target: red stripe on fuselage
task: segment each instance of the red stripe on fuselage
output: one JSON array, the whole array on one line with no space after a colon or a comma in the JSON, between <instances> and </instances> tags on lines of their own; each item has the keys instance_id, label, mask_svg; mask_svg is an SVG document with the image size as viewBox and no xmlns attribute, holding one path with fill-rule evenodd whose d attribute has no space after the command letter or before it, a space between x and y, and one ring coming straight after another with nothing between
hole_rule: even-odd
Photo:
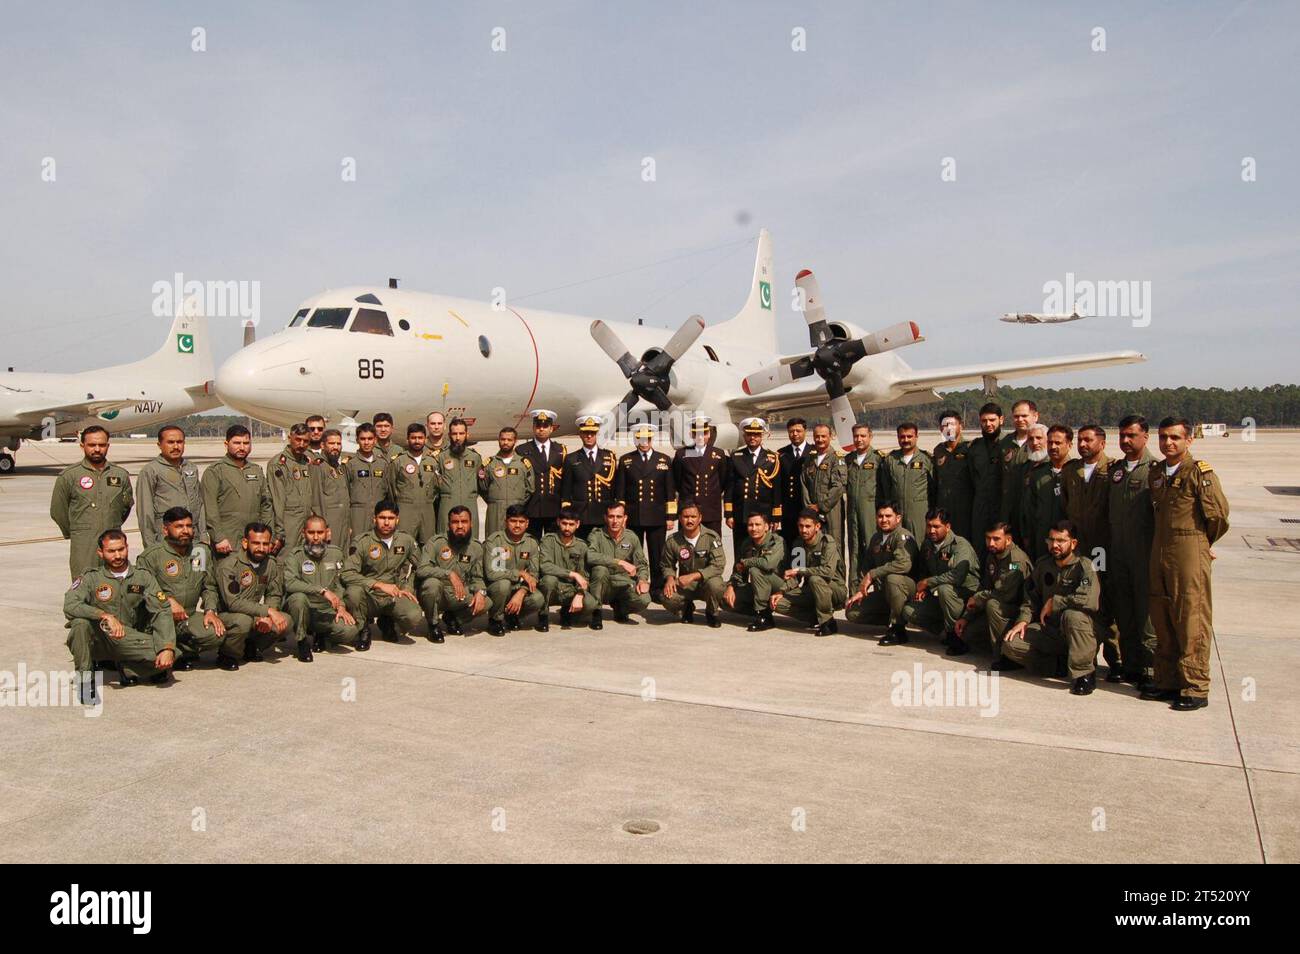
<instances>
[{"instance_id":1,"label":"red stripe on fuselage","mask_svg":"<svg viewBox=\"0 0 1300 954\"><path fill-rule=\"evenodd\" d=\"M540 377L540 359L535 337L528 323L519 312L512 307L506 306L520 321L529 335L534 354L535 374L532 390L524 407L516 419L515 425L517 428L528 415L538 388Z\"/></svg>"}]
</instances>

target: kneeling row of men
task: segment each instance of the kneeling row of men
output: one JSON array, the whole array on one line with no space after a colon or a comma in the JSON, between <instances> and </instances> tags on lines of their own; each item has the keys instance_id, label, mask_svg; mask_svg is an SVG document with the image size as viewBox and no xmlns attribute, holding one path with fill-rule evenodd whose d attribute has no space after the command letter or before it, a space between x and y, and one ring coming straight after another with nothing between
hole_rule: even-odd
<instances>
[{"instance_id":1,"label":"kneeling row of men","mask_svg":"<svg viewBox=\"0 0 1300 954\"><path fill-rule=\"evenodd\" d=\"M650 604L650 569L638 538L626 528L626 508L617 501L607 507L605 526L579 538L580 515L567 509L540 543L527 533L528 517L522 505L508 508L504 528L481 543L473 539L471 515L465 506L451 510L448 531L421 546L400 528L400 506L385 500L375 506L373 529L354 541L347 555L329 542L329 528L319 515L308 518L299 546L274 557L271 527L248 523L236 557L217 561L195 535L193 516L180 506L164 514L164 541L146 549L132 566L124 533L106 530L97 542L101 564L75 580L65 598L69 647L86 693L95 694L90 674L97 658L112 660L127 686L145 678L164 684L171 669L190 670L204 651L216 651L219 668L236 671L242 662L257 661L282 636L294 640L298 658L308 662L331 641L369 650L371 620L391 642L426 623L429 640L440 643L486 613L488 632L499 637L535 613L537 631L549 630L549 607L558 606L562 627L584 620L591 629L603 629L603 605L611 606L616 621L628 624ZM725 555L720 536L702 525L698 507L689 504L680 512L681 528L666 540L662 605L692 623L696 601L703 601L707 625L719 627L718 611L724 607L750 616L749 632L773 628L777 612L804 619L819 637L838 631L834 614L842 606L851 622L888 625L882 644L906 643L908 624L944 634L952 655L966 653L972 643L992 649L998 670L1033 661L1052 671L1064 663L1076 694L1092 692L1098 639L1098 584L1091 563L1076 556L1077 531L1063 520L1048 535L1048 554L1032 568L1003 523L989 529L983 575L970 543L952 532L948 513L939 507L927 514L927 541L922 549L902 525L899 506L883 502L877 509L877 532L866 547L861 583L851 597L845 586L838 547L814 510L799 515L799 541L789 553L763 513L750 513L730 577L724 577Z\"/></svg>"}]
</instances>

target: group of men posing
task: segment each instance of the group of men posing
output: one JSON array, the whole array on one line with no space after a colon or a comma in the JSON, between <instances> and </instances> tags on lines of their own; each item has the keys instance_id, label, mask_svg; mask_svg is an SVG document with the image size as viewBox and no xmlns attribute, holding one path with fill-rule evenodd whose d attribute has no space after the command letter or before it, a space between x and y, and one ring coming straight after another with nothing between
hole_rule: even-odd
<instances>
[{"instance_id":1,"label":"group of men posing","mask_svg":"<svg viewBox=\"0 0 1300 954\"><path fill-rule=\"evenodd\" d=\"M906 643L909 624L942 636L950 655L988 650L995 671L1029 666L1045 675L1067 676L1076 696L1093 692L1099 644L1112 682L1132 682L1143 698L1170 701L1177 710L1204 707L1209 687L1211 545L1227 530L1227 503L1211 467L1190 457L1191 425L1173 417L1160 423L1161 463L1147 449L1148 423L1136 415L1119 422L1120 459L1107 458L1102 426L1081 426L1074 460L1068 426L1043 427L1031 401L1012 407L1013 431L1003 434L1003 411L991 402L980 409L980 437L965 441L958 412L940 415L941 440L932 453L917 448L917 424L898 425L898 449L881 456L868 425L858 424L850 453L835 451L829 426L790 419L788 446L766 450L767 424L759 417L740 422L745 445L729 453L716 448L708 418L691 421L692 444L669 456L654 449L655 428L635 429L636 449L621 456L599 445L600 417L577 420L581 446L569 452L552 438L557 416L544 408L532 412L533 437L519 446L514 428L500 429L497 453L485 460L471 445L467 422L434 412L396 441L390 414L356 428L357 454L342 455L342 434L317 416L290 428L287 446L263 468L248 460L252 436L238 424L226 432L226 455L199 477L176 426L159 432L160 455L137 476L138 516L145 550L132 565L121 526L134 503L127 472L107 462L108 435L96 426L82 433L84 459L57 480L50 512L72 544L68 644L79 672L89 673L97 656L114 662L126 683L192 668L202 651L215 650L222 669L257 660L281 637L291 637L305 662L331 640L369 649L371 620L390 641L425 625L429 640L440 643L486 614L488 631L498 637L532 616L536 630L547 631L553 605L564 628L579 623L601 630L605 605L626 625L653 600L691 623L698 601L711 628L724 608L744 614L753 633L774 627L777 612L805 620L816 635L837 633L836 610L852 622L886 626L881 645ZM727 574L722 522L732 529L734 561ZM480 539L478 501L486 502L486 526Z\"/></svg>"}]
</instances>

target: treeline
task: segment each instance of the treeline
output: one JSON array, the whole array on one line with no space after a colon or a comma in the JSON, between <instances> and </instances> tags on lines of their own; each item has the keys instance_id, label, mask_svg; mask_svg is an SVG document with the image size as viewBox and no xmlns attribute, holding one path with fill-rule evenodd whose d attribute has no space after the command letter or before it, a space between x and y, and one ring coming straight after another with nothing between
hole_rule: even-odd
<instances>
[{"instance_id":1,"label":"treeline","mask_svg":"<svg viewBox=\"0 0 1300 954\"><path fill-rule=\"evenodd\" d=\"M937 416L948 407L960 412L968 430L978 425L978 410L989 399L1001 405L1009 421L1013 402L1024 398L1036 402L1043 423L1064 422L1072 426L1092 422L1113 426L1128 414L1142 414L1153 424L1168 415L1185 417L1193 423L1225 423L1235 430L1248 418L1261 427L1300 426L1300 385L1276 384L1261 388L1164 388L1129 390L1078 388L999 387L996 397L987 398L981 388L947 393L942 402L871 411L859 416L875 429L891 429L903 421L914 420L926 429L937 429Z\"/></svg>"},{"instance_id":2,"label":"treeline","mask_svg":"<svg viewBox=\"0 0 1300 954\"><path fill-rule=\"evenodd\" d=\"M182 428L188 437L210 437L223 438L228 427L235 424L242 424L249 427L254 437L279 438L283 429L243 416L231 414L208 415L195 414L162 424L150 426L147 430L150 437L154 437L161 427L174 425Z\"/></svg>"}]
</instances>

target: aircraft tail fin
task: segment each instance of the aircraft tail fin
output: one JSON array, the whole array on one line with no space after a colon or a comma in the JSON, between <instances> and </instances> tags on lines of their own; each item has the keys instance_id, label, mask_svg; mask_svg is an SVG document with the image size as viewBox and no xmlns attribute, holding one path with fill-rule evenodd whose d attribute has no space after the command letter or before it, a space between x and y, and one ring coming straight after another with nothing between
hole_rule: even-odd
<instances>
[{"instance_id":1,"label":"aircraft tail fin","mask_svg":"<svg viewBox=\"0 0 1300 954\"><path fill-rule=\"evenodd\" d=\"M201 301L191 297L181 303L161 345L152 355L139 361L117 367L112 370L138 372L152 380L165 380L177 382L187 389L208 387L214 379L215 370L209 320L204 314Z\"/></svg>"},{"instance_id":2,"label":"aircraft tail fin","mask_svg":"<svg viewBox=\"0 0 1300 954\"><path fill-rule=\"evenodd\" d=\"M770 233L765 229L760 229L755 264L750 292L744 306L733 318L712 328L726 328L727 334L752 346L773 353L777 352L775 320L775 313L777 293L774 282L773 246Z\"/></svg>"}]
</instances>

